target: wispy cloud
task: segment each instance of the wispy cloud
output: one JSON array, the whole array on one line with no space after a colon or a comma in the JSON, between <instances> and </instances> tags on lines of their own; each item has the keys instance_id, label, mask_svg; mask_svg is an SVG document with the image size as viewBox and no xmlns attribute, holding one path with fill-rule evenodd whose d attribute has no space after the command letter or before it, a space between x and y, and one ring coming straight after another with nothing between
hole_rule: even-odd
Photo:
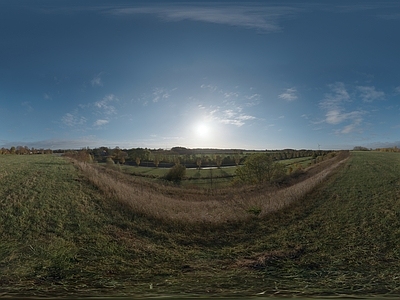
<instances>
[{"instance_id":1,"label":"wispy cloud","mask_svg":"<svg viewBox=\"0 0 400 300\"><path fill-rule=\"evenodd\" d=\"M199 105L198 108L204 111L205 117L206 119L227 125L234 125L238 127L245 125L248 121L257 119L256 117L248 114L242 113L242 109L239 107L234 107L230 109L223 109L220 107L211 107L207 108L202 105Z\"/></svg>"},{"instance_id":2,"label":"wispy cloud","mask_svg":"<svg viewBox=\"0 0 400 300\"><path fill-rule=\"evenodd\" d=\"M342 103L350 100L350 96L343 82L336 82L336 83L328 85L331 91L331 93L329 93L325 94L325 96L324 100L320 103L320 107L327 110L338 109L338 108Z\"/></svg>"},{"instance_id":3,"label":"wispy cloud","mask_svg":"<svg viewBox=\"0 0 400 300\"><path fill-rule=\"evenodd\" d=\"M287 90L283 93L279 95L279 99L280 98L287 101L293 101L297 99L299 97L296 95L297 91L295 88L288 88L290 89L285 89Z\"/></svg>"},{"instance_id":4,"label":"wispy cloud","mask_svg":"<svg viewBox=\"0 0 400 300\"><path fill-rule=\"evenodd\" d=\"M26 102L22 102L21 104L25 109L27 112L31 112L34 111L33 107L31 106L29 101L24 101Z\"/></svg>"},{"instance_id":5,"label":"wispy cloud","mask_svg":"<svg viewBox=\"0 0 400 300\"><path fill-rule=\"evenodd\" d=\"M109 123L109 120L101 119L99 119L95 121L93 125L97 127L99 127L105 125Z\"/></svg>"},{"instance_id":6,"label":"wispy cloud","mask_svg":"<svg viewBox=\"0 0 400 300\"><path fill-rule=\"evenodd\" d=\"M298 13L302 9L298 8L285 6L275 6L249 5L234 6L212 5L208 4L199 6L198 4L189 6L179 5L161 6L148 6L112 9L109 12L115 15L153 14L165 21L176 22L188 20L192 21L212 23L254 29L264 32L276 32L283 28L278 24L281 18Z\"/></svg>"},{"instance_id":7,"label":"wispy cloud","mask_svg":"<svg viewBox=\"0 0 400 300\"><path fill-rule=\"evenodd\" d=\"M224 98L236 98L240 95L236 92L225 92L224 94Z\"/></svg>"},{"instance_id":8,"label":"wispy cloud","mask_svg":"<svg viewBox=\"0 0 400 300\"><path fill-rule=\"evenodd\" d=\"M108 115L116 114L117 112L116 108L112 105L110 103L119 101L117 97L113 94L108 94L110 95L107 95L101 100L94 103L94 107L96 108L98 113L100 113Z\"/></svg>"},{"instance_id":9,"label":"wispy cloud","mask_svg":"<svg viewBox=\"0 0 400 300\"><path fill-rule=\"evenodd\" d=\"M61 120L63 124L68 126L70 127L74 127L78 125L82 125L86 123L87 119L85 117L76 115L75 113L66 113L62 118Z\"/></svg>"},{"instance_id":10,"label":"wispy cloud","mask_svg":"<svg viewBox=\"0 0 400 300\"><path fill-rule=\"evenodd\" d=\"M357 120L361 121L362 120L361 115L364 113L361 111L353 111L348 113L341 111L344 109L338 109L336 110L331 110L326 113L326 123L335 125L343 122L347 120L352 120L356 121Z\"/></svg>"},{"instance_id":11,"label":"wispy cloud","mask_svg":"<svg viewBox=\"0 0 400 300\"><path fill-rule=\"evenodd\" d=\"M364 102L372 102L376 100L383 100L385 97L385 93L381 91L377 91L374 86L358 86L357 89L359 91Z\"/></svg>"},{"instance_id":12,"label":"wispy cloud","mask_svg":"<svg viewBox=\"0 0 400 300\"><path fill-rule=\"evenodd\" d=\"M246 102L245 101L245 106L250 107L258 105L260 103L260 99L261 95L256 93L249 96L245 96Z\"/></svg>"},{"instance_id":13,"label":"wispy cloud","mask_svg":"<svg viewBox=\"0 0 400 300\"><path fill-rule=\"evenodd\" d=\"M330 125L342 125L343 127L335 130L335 134L348 134L357 130L358 130L363 120L363 116L366 112L362 110L356 110L348 112L346 111L345 106L346 103L351 102L351 98L343 82L338 82L333 84L327 85L332 92L325 94L324 99L320 103L320 108L326 111L324 120L322 122L326 123ZM321 124L321 122L316 122L313 124Z\"/></svg>"},{"instance_id":14,"label":"wispy cloud","mask_svg":"<svg viewBox=\"0 0 400 300\"><path fill-rule=\"evenodd\" d=\"M104 73L102 72L98 74L91 80L91 84L93 87L98 86L103 86L103 84L101 76Z\"/></svg>"},{"instance_id":15,"label":"wispy cloud","mask_svg":"<svg viewBox=\"0 0 400 300\"><path fill-rule=\"evenodd\" d=\"M170 92L177 90L175 88L169 91L169 90L162 88L154 88L153 91L152 95L153 97L152 101L155 103L161 101L159 100L164 100L169 98L170 96Z\"/></svg>"},{"instance_id":16,"label":"wispy cloud","mask_svg":"<svg viewBox=\"0 0 400 300\"><path fill-rule=\"evenodd\" d=\"M201 87L203 89L205 89L211 92L213 92L217 91L218 87L210 84L208 85L202 84Z\"/></svg>"},{"instance_id":17,"label":"wispy cloud","mask_svg":"<svg viewBox=\"0 0 400 300\"><path fill-rule=\"evenodd\" d=\"M387 14L381 14L377 16L380 18L386 20L399 20L400 18L400 14L398 13L389 13Z\"/></svg>"}]
</instances>

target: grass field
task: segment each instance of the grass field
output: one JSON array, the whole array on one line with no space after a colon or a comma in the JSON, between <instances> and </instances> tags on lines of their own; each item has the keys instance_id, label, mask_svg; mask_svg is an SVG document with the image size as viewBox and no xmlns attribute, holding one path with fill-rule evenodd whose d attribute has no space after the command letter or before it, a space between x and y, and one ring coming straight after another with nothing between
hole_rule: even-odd
<instances>
[{"instance_id":1,"label":"grass field","mask_svg":"<svg viewBox=\"0 0 400 300\"><path fill-rule=\"evenodd\" d=\"M400 157L399 153L354 152L350 158L313 190L297 201L287 205L278 211L215 223L210 221L179 223L144 212L139 213L94 184L66 159L47 155L23 156L0 156L0 271L0 296L25 295L35 296L140 295L252 295L321 296L359 295L400 296ZM260 190L245 190L240 196L244 200L264 191Z\"/></svg>"}]
</instances>

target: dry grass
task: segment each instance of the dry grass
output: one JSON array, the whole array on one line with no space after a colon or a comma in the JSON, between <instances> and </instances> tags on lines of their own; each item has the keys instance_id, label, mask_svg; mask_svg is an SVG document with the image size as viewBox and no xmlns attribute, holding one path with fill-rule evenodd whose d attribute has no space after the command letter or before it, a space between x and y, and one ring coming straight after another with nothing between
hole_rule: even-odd
<instances>
[{"instance_id":1,"label":"dry grass","mask_svg":"<svg viewBox=\"0 0 400 300\"><path fill-rule=\"evenodd\" d=\"M345 160L337 159L330 162L328 166L316 174L291 186L282 189L260 188L255 189L239 188L226 189L211 195L205 191L182 189L154 184L136 179L132 179L118 172L97 167L84 162L74 161L76 165L90 182L104 193L107 198L114 199L127 206L136 213L161 220L178 223L206 223L218 224L235 221L242 221L257 215L262 216L278 210L303 197L319 184Z\"/></svg>"}]
</instances>

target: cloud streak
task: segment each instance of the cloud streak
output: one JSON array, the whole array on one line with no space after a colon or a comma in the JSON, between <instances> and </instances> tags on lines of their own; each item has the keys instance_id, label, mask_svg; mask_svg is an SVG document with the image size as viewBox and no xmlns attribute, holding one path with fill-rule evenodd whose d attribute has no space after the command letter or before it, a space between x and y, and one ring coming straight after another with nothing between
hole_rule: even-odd
<instances>
[{"instance_id":1,"label":"cloud streak","mask_svg":"<svg viewBox=\"0 0 400 300\"><path fill-rule=\"evenodd\" d=\"M278 23L281 18L295 14L301 10L300 8L281 6L266 6L252 5L230 6L209 5L205 6L193 5L190 6L178 5L172 6L161 6L155 7L145 6L141 7L119 8L113 9L108 12L114 15L125 15L148 14L152 14L165 21L173 22L186 21L186 20L193 21L225 25L253 29L264 32L275 32L283 30Z\"/></svg>"}]
</instances>

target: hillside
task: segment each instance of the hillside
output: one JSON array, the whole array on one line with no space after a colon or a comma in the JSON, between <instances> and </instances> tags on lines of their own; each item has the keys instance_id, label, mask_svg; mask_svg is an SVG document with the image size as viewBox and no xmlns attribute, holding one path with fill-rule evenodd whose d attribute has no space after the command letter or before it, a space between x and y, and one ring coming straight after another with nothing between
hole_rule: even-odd
<instances>
[{"instance_id":1,"label":"hillside","mask_svg":"<svg viewBox=\"0 0 400 300\"><path fill-rule=\"evenodd\" d=\"M183 222L136 210L93 184L83 172L64 158L47 155L18 156L0 155L0 235L2 239L0 246L0 296L27 295L33 296L142 295L253 295L260 293L264 295L398 295L398 279L400 275L400 157L399 153L353 152L351 157L312 191L278 211L257 215L248 210L247 217L213 222L205 218L200 222ZM245 202L247 193L240 195Z\"/></svg>"}]
</instances>

